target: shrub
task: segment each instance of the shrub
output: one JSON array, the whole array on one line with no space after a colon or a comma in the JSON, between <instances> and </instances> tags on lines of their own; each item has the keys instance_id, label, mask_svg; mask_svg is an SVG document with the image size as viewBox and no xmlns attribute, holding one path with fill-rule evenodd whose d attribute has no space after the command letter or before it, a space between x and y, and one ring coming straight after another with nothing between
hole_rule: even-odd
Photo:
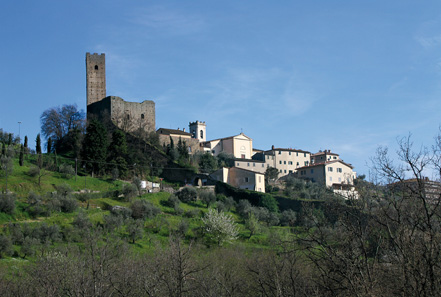
<instances>
[{"instance_id":1,"label":"shrub","mask_svg":"<svg viewBox=\"0 0 441 297\"><path fill-rule=\"evenodd\" d=\"M185 236L189 228L189 224L188 221L183 219L184 220L181 220L177 227L176 233L181 236Z\"/></svg>"},{"instance_id":2,"label":"shrub","mask_svg":"<svg viewBox=\"0 0 441 297\"><path fill-rule=\"evenodd\" d=\"M10 238L4 235L5 234L0 234L0 258L4 258L2 257L11 255L12 251L12 244Z\"/></svg>"},{"instance_id":3,"label":"shrub","mask_svg":"<svg viewBox=\"0 0 441 297\"><path fill-rule=\"evenodd\" d=\"M54 242L55 241L59 241L61 237L60 231L58 225L47 225L47 224L43 222L43 223L35 227L32 231L32 237L38 239L41 243L45 243L50 241Z\"/></svg>"},{"instance_id":4,"label":"shrub","mask_svg":"<svg viewBox=\"0 0 441 297\"><path fill-rule=\"evenodd\" d=\"M123 187L122 192L124 196L124 198L128 201L137 195L138 191L136 186L132 184L124 184Z\"/></svg>"},{"instance_id":5,"label":"shrub","mask_svg":"<svg viewBox=\"0 0 441 297\"><path fill-rule=\"evenodd\" d=\"M73 177L75 175L75 171L72 165L65 164L61 164L59 167L59 171L62 177L65 178L69 179Z\"/></svg>"},{"instance_id":6,"label":"shrub","mask_svg":"<svg viewBox=\"0 0 441 297\"><path fill-rule=\"evenodd\" d=\"M64 183L56 186L57 194L61 195L63 197L69 197L73 191L69 184Z\"/></svg>"},{"instance_id":7,"label":"shrub","mask_svg":"<svg viewBox=\"0 0 441 297\"><path fill-rule=\"evenodd\" d=\"M137 190L137 194L140 195L141 195L142 187L142 183L141 179L137 178L139 177L134 177L132 183L136 188Z\"/></svg>"},{"instance_id":8,"label":"shrub","mask_svg":"<svg viewBox=\"0 0 441 297\"><path fill-rule=\"evenodd\" d=\"M182 190L177 193L178 198L183 202L187 203L192 201L196 201L197 199L197 192L195 188L193 187L187 186L189 187L184 187Z\"/></svg>"},{"instance_id":9,"label":"shrub","mask_svg":"<svg viewBox=\"0 0 441 297\"><path fill-rule=\"evenodd\" d=\"M190 218L194 218L199 216L200 215L200 211L197 209L191 209L193 210L189 210L184 213L184 217Z\"/></svg>"},{"instance_id":10,"label":"shrub","mask_svg":"<svg viewBox=\"0 0 441 297\"><path fill-rule=\"evenodd\" d=\"M176 215L181 215L185 212L184 211L181 207L178 206L180 205L175 205L174 210Z\"/></svg>"},{"instance_id":11,"label":"shrub","mask_svg":"<svg viewBox=\"0 0 441 297\"><path fill-rule=\"evenodd\" d=\"M135 219L139 219L152 218L156 216L156 215L160 213L160 209L149 202L144 200L135 200L130 206L130 207L132 211L132 217Z\"/></svg>"},{"instance_id":12,"label":"shrub","mask_svg":"<svg viewBox=\"0 0 441 297\"><path fill-rule=\"evenodd\" d=\"M110 215L107 215L103 216L104 223L104 227L107 231L111 231L118 227L122 226L123 222L123 217L121 216Z\"/></svg>"},{"instance_id":13,"label":"shrub","mask_svg":"<svg viewBox=\"0 0 441 297\"><path fill-rule=\"evenodd\" d=\"M2 212L8 214L13 214L15 209L15 195L13 194L7 193L5 194L0 194L0 212Z\"/></svg>"},{"instance_id":14,"label":"shrub","mask_svg":"<svg viewBox=\"0 0 441 297\"><path fill-rule=\"evenodd\" d=\"M199 199L205 204L207 208L216 201L216 197L214 193L211 191L207 190L203 190L199 192Z\"/></svg>"},{"instance_id":15,"label":"shrub","mask_svg":"<svg viewBox=\"0 0 441 297\"><path fill-rule=\"evenodd\" d=\"M130 208L124 207L117 205L112 207L111 207L110 211L112 215L120 216L125 219L130 218L132 215L132 211Z\"/></svg>"},{"instance_id":16,"label":"shrub","mask_svg":"<svg viewBox=\"0 0 441 297\"><path fill-rule=\"evenodd\" d=\"M91 193L87 192L83 192L75 195L76 199L77 199L82 202L85 202L92 198L92 197Z\"/></svg>"},{"instance_id":17,"label":"shrub","mask_svg":"<svg viewBox=\"0 0 441 297\"><path fill-rule=\"evenodd\" d=\"M174 195L170 195L168 199L166 200L161 201L161 204L168 207L175 208L177 206L179 206L180 202L181 202L178 197Z\"/></svg>"},{"instance_id":18,"label":"shrub","mask_svg":"<svg viewBox=\"0 0 441 297\"><path fill-rule=\"evenodd\" d=\"M280 219L281 225L286 226L294 226L296 222L297 216L296 212L292 211L294 210L288 209L290 210L286 210L281 213L281 217Z\"/></svg>"},{"instance_id":19,"label":"shrub","mask_svg":"<svg viewBox=\"0 0 441 297\"><path fill-rule=\"evenodd\" d=\"M31 166L33 167L29 168L28 173L28 175L32 176L30 177L35 177L39 175L40 173L40 168L36 166Z\"/></svg>"},{"instance_id":20,"label":"shrub","mask_svg":"<svg viewBox=\"0 0 441 297\"><path fill-rule=\"evenodd\" d=\"M92 225L92 224L86 213L82 212L84 211L79 211L78 215L77 215L72 224L76 227L80 229L87 229L91 227Z\"/></svg>"},{"instance_id":21,"label":"shrub","mask_svg":"<svg viewBox=\"0 0 441 297\"><path fill-rule=\"evenodd\" d=\"M70 213L75 211L78 207L77 201L75 199L66 197L62 197L59 201L60 201L60 210L65 213Z\"/></svg>"},{"instance_id":22,"label":"shrub","mask_svg":"<svg viewBox=\"0 0 441 297\"><path fill-rule=\"evenodd\" d=\"M250 213L252 208L251 203L247 200L240 200L236 208L238 214L243 218L247 218L249 213Z\"/></svg>"}]
</instances>

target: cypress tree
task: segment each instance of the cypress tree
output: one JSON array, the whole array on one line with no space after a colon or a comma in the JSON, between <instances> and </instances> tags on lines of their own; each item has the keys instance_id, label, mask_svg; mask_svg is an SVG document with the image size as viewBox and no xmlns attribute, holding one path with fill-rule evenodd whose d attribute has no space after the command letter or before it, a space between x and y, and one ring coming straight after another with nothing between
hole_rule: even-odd
<instances>
[{"instance_id":1,"label":"cypress tree","mask_svg":"<svg viewBox=\"0 0 441 297\"><path fill-rule=\"evenodd\" d=\"M6 146L4 142L2 144L2 150L1 155L4 156L6 155Z\"/></svg>"},{"instance_id":2,"label":"cypress tree","mask_svg":"<svg viewBox=\"0 0 441 297\"><path fill-rule=\"evenodd\" d=\"M52 138L49 137L47 145L47 152L48 154L52 152Z\"/></svg>"},{"instance_id":3,"label":"cypress tree","mask_svg":"<svg viewBox=\"0 0 441 297\"><path fill-rule=\"evenodd\" d=\"M108 157L107 159L109 163L113 163L117 164L117 168L120 176L124 176L127 172L127 147L126 136L124 132L118 129L112 133L112 141L109 146L108 153ZM109 169L110 170L114 169L112 164Z\"/></svg>"},{"instance_id":4,"label":"cypress tree","mask_svg":"<svg viewBox=\"0 0 441 297\"><path fill-rule=\"evenodd\" d=\"M21 145L21 148L19 158L19 165L22 166L23 166L24 154L24 145Z\"/></svg>"},{"instance_id":5,"label":"cypress tree","mask_svg":"<svg viewBox=\"0 0 441 297\"><path fill-rule=\"evenodd\" d=\"M8 145L9 147L12 143L12 133L9 133L8 140Z\"/></svg>"},{"instance_id":6,"label":"cypress tree","mask_svg":"<svg viewBox=\"0 0 441 297\"><path fill-rule=\"evenodd\" d=\"M24 148L27 149L28 147L28 138L29 137L25 136L24 141Z\"/></svg>"},{"instance_id":7,"label":"cypress tree","mask_svg":"<svg viewBox=\"0 0 441 297\"><path fill-rule=\"evenodd\" d=\"M36 152L37 154L41 154L42 150L41 152L41 138L39 133L36 138Z\"/></svg>"},{"instance_id":8,"label":"cypress tree","mask_svg":"<svg viewBox=\"0 0 441 297\"><path fill-rule=\"evenodd\" d=\"M84 139L82 156L84 160L90 162L86 162L86 166L88 170L97 173L101 172L104 167L103 164L106 160L107 154L107 132L105 128L102 123L94 119L89 124L86 130L86 135Z\"/></svg>"}]
</instances>

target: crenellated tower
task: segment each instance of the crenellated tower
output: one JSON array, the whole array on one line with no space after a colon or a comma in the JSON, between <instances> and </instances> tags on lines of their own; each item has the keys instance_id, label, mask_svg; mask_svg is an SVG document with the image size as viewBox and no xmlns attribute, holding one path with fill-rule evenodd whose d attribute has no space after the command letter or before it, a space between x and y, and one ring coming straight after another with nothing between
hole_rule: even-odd
<instances>
[{"instance_id":1,"label":"crenellated tower","mask_svg":"<svg viewBox=\"0 0 441 297\"><path fill-rule=\"evenodd\" d=\"M101 100L106 97L106 85L105 62L105 53L100 54L94 53L95 54L86 53L86 77L87 99L87 105L97 102Z\"/></svg>"}]
</instances>

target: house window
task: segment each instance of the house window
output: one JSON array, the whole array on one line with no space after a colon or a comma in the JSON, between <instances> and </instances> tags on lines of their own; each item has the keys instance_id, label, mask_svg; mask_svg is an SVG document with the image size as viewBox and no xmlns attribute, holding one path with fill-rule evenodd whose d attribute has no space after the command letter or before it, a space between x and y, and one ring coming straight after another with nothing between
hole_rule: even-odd
<instances>
[{"instance_id":1,"label":"house window","mask_svg":"<svg viewBox=\"0 0 441 297\"><path fill-rule=\"evenodd\" d=\"M337 168L337 172L342 173L342 168Z\"/></svg>"},{"instance_id":2,"label":"house window","mask_svg":"<svg viewBox=\"0 0 441 297\"><path fill-rule=\"evenodd\" d=\"M291 170L289 170L290 175L293 171Z\"/></svg>"},{"instance_id":3,"label":"house window","mask_svg":"<svg viewBox=\"0 0 441 297\"><path fill-rule=\"evenodd\" d=\"M279 164L282 164L282 161L279 161Z\"/></svg>"},{"instance_id":4,"label":"house window","mask_svg":"<svg viewBox=\"0 0 441 297\"><path fill-rule=\"evenodd\" d=\"M203 130L200 130L200 138L203 139L204 137L204 135Z\"/></svg>"},{"instance_id":5,"label":"house window","mask_svg":"<svg viewBox=\"0 0 441 297\"><path fill-rule=\"evenodd\" d=\"M247 163L247 166L250 167L250 163Z\"/></svg>"},{"instance_id":6,"label":"house window","mask_svg":"<svg viewBox=\"0 0 441 297\"><path fill-rule=\"evenodd\" d=\"M278 151L279 156L281 153L281 151Z\"/></svg>"},{"instance_id":7,"label":"house window","mask_svg":"<svg viewBox=\"0 0 441 297\"><path fill-rule=\"evenodd\" d=\"M253 163L253 167L257 166L255 165L257 164Z\"/></svg>"},{"instance_id":8,"label":"house window","mask_svg":"<svg viewBox=\"0 0 441 297\"><path fill-rule=\"evenodd\" d=\"M130 118L130 115L128 113L127 115L127 120L131 119Z\"/></svg>"},{"instance_id":9,"label":"house window","mask_svg":"<svg viewBox=\"0 0 441 297\"><path fill-rule=\"evenodd\" d=\"M98 65L95 65L94 69L95 67L95 70L97 70L99 69Z\"/></svg>"},{"instance_id":10,"label":"house window","mask_svg":"<svg viewBox=\"0 0 441 297\"><path fill-rule=\"evenodd\" d=\"M299 162L298 163L297 161L296 166L299 166Z\"/></svg>"},{"instance_id":11,"label":"house window","mask_svg":"<svg viewBox=\"0 0 441 297\"><path fill-rule=\"evenodd\" d=\"M286 173L286 170L284 170L284 173Z\"/></svg>"},{"instance_id":12,"label":"house window","mask_svg":"<svg viewBox=\"0 0 441 297\"><path fill-rule=\"evenodd\" d=\"M285 166L286 165L286 161L284 161Z\"/></svg>"},{"instance_id":13,"label":"house window","mask_svg":"<svg viewBox=\"0 0 441 297\"><path fill-rule=\"evenodd\" d=\"M291 155L291 152L289 152L289 155Z\"/></svg>"},{"instance_id":14,"label":"house window","mask_svg":"<svg viewBox=\"0 0 441 297\"><path fill-rule=\"evenodd\" d=\"M244 159L245 159L245 154L241 154L241 158Z\"/></svg>"},{"instance_id":15,"label":"house window","mask_svg":"<svg viewBox=\"0 0 441 297\"><path fill-rule=\"evenodd\" d=\"M338 181L341 182L341 177L340 178L339 176Z\"/></svg>"},{"instance_id":16,"label":"house window","mask_svg":"<svg viewBox=\"0 0 441 297\"><path fill-rule=\"evenodd\" d=\"M294 162L290 161L289 160L288 165L293 165L293 163Z\"/></svg>"},{"instance_id":17,"label":"house window","mask_svg":"<svg viewBox=\"0 0 441 297\"><path fill-rule=\"evenodd\" d=\"M264 164L262 164L262 167L264 167Z\"/></svg>"},{"instance_id":18,"label":"house window","mask_svg":"<svg viewBox=\"0 0 441 297\"><path fill-rule=\"evenodd\" d=\"M298 152L296 152L296 156L298 156Z\"/></svg>"},{"instance_id":19,"label":"house window","mask_svg":"<svg viewBox=\"0 0 441 297\"><path fill-rule=\"evenodd\" d=\"M333 159L337 159L336 155L335 157L334 155Z\"/></svg>"},{"instance_id":20,"label":"house window","mask_svg":"<svg viewBox=\"0 0 441 297\"><path fill-rule=\"evenodd\" d=\"M304 157L306 157L306 153L304 153Z\"/></svg>"},{"instance_id":21,"label":"house window","mask_svg":"<svg viewBox=\"0 0 441 297\"><path fill-rule=\"evenodd\" d=\"M191 152L191 146L188 147L188 152Z\"/></svg>"},{"instance_id":22,"label":"house window","mask_svg":"<svg viewBox=\"0 0 441 297\"><path fill-rule=\"evenodd\" d=\"M329 181L332 181L332 177L329 177Z\"/></svg>"},{"instance_id":23,"label":"house window","mask_svg":"<svg viewBox=\"0 0 441 297\"><path fill-rule=\"evenodd\" d=\"M304 161L304 165L307 166L309 165L309 162L308 161Z\"/></svg>"},{"instance_id":24,"label":"house window","mask_svg":"<svg viewBox=\"0 0 441 297\"><path fill-rule=\"evenodd\" d=\"M314 172L313 168L312 170L311 168L311 174L315 173Z\"/></svg>"},{"instance_id":25,"label":"house window","mask_svg":"<svg viewBox=\"0 0 441 297\"><path fill-rule=\"evenodd\" d=\"M249 178L247 177L245 177L245 182L249 182Z\"/></svg>"},{"instance_id":26,"label":"house window","mask_svg":"<svg viewBox=\"0 0 441 297\"><path fill-rule=\"evenodd\" d=\"M238 168L240 165L240 163L237 163Z\"/></svg>"},{"instance_id":27,"label":"house window","mask_svg":"<svg viewBox=\"0 0 441 297\"><path fill-rule=\"evenodd\" d=\"M328 172L333 172L333 167L328 167Z\"/></svg>"},{"instance_id":28,"label":"house window","mask_svg":"<svg viewBox=\"0 0 441 297\"><path fill-rule=\"evenodd\" d=\"M215 154L215 150L212 150L212 154Z\"/></svg>"},{"instance_id":29,"label":"house window","mask_svg":"<svg viewBox=\"0 0 441 297\"><path fill-rule=\"evenodd\" d=\"M280 168L280 173L282 173L282 170Z\"/></svg>"},{"instance_id":30,"label":"house window","mask_svg":"<svg viewBox=\"0 0 441 297\"><path fill-rule=\"evenodd\" d=\"M144 119L144 114L141 114L141 119Z\"/></svg>"}]
</instances>

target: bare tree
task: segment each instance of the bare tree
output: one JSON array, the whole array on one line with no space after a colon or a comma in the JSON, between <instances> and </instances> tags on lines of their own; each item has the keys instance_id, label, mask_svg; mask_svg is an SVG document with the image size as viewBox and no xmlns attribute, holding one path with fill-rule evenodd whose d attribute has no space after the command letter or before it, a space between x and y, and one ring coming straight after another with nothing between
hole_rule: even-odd
<instances>
[{"instance_id":1,"label":"bare tree","mask_svg":"<svg viewBox=\"0 0 441 297\"><path fill-rule=\"evenodd\" d=\"M55 142L59 141L64 137L72 130L78 130L83 131L85 128L85 114L83 110L78 110L76 105L64 105L61 107L59 106L48 109L44 111L40 118L41 126L41 130L43 135L46 139L53 138Z\"/></svg>"}]
</instances>

